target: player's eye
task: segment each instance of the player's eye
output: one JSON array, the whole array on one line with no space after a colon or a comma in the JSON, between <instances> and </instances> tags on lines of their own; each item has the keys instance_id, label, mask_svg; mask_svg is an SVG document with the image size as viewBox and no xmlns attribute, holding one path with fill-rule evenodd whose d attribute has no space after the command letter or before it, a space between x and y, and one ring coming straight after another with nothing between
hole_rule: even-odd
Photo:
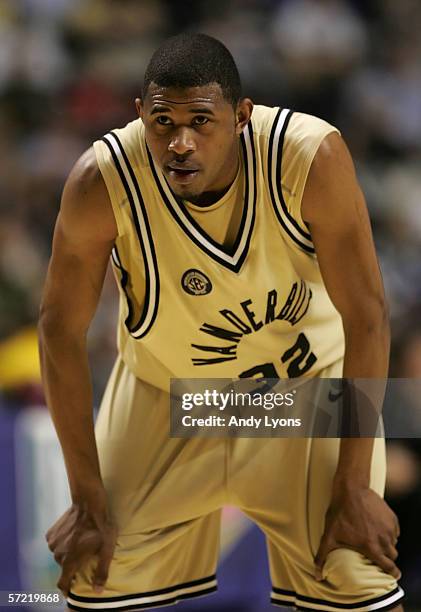
<instances>
[{"instance_id":1,"label":"player's eye","mask_svg":"<svg viewBox=\"0 0 421 612\"><path fill-rule=\"evenodd\" d=\"M193 122L196 125L205 125L210 120L205 116L200 116L200 115L194 117Z\"/></svg>"},{"instance_id":2,"label":"player's eye","mask_svg":"<svg viewBox=\"0 0 421 612\"><path fill-rule=\"evenodd\" d=\"M158 124L162 125L166 125L166 126L171 124L171 120L168 116L162 115L163 116L158 116L156 120Z\"/></svg>"}]
</instances>

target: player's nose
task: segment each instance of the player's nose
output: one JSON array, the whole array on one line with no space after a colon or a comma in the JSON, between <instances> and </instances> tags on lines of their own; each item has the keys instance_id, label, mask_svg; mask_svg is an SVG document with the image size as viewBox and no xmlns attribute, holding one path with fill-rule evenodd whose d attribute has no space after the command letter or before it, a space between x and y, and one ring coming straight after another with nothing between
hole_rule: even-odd
<instances>
[{"instance_id":1,"label":"player's nose","mask_svg":"<svg viewBox=\"0 0 421 612\"><path fill-rule=\"evenodd\" d=\"M169 143L168 148L169 151L178 155L184 155L196 151L196 144L192 132L189 128L185 127L180 127L173 135Z\"/></svg>"}]
</instances>

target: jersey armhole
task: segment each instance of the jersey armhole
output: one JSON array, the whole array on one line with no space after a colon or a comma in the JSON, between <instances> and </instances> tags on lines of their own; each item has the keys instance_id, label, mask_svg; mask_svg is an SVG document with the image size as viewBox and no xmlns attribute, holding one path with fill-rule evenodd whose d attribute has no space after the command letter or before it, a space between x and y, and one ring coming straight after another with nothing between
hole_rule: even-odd
<instances>
[{"instance_id":1,"label":"jersey armhole","mask_svg":"<svg viewBox=\"0 0 421 612\"><path fill-rule=\"evenodd\" d=\"M335 127L324 122L324 129L319 131L316 135L311 138L305 148L303 153L295 163L292 159L292 164L288 164L288 158L286 154L285 159L286 172L280 177L282 194L288 210L299 226L304 231L310 233L307 225L302 217L302 201L309 173L314 159L322 143L327 136L332 133L341 133Z\"/></svg>"},{"instance_id":2,"label":"jersey armhole","mask_svg":"<svg viewBox=\"0 0 421 612\"><path fill-rule=\"evenodd\" d=\"M303 228L292 213L289 199L294 196L293 185L289 185L285 177L285 165L288 169L290 165L285 163L285 144L288 140L286 135L291 119L295 113L288 109L279 108L272 124L268 141L267 158L268 185L273 208L283 234L288 242L308 254L314 256L315 251L308 228ZM284 197L285 190L288 197Z\"/></svg>"},{"instance_id":3,"label":"jersey armhole","mask_svg":"<svg viewBox=\"0 0 421 612\"><path fill-rule=\"evenodd\" d=\"M118 231L118 236L121 237L125 234L124 221L120 209L121 203L124 199L124 194L117 189L117 185L119 185L120 181L110 153L104 142L100 141L95 141L93 145L99 169L105 183L109 196Z\"/></svg>"}]
</instances>

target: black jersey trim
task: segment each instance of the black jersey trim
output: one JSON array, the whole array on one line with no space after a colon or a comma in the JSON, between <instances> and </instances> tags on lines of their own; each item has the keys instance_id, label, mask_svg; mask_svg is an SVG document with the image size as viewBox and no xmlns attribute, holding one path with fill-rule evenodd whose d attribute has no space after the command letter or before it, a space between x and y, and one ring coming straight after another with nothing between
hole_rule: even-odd
<instances>
[{"instance_id":1,"label":"black jersey trim","mask_svg":"<svg viewBox=\"0 0 421 612\"><path fill-rule=\"evenodd\" d=\"M145 205L138 182L131 164L120 140L114 132L109 133L115 140L120 150L133 183L138 200L147 236L147 243L150 249L150 257L152 261L152 266L150 266L146 252L142 253L146 258L147 266L145 262L146 273L149 274L149 281L151 285L152 274L154 275L155 287L155 296L151 291L149 285L149 291L148 295L149 301L153 296L154 300L153 309L150 321L143 330L148 313L148 309L145 308L146 304L146 298L141 318L132 331L136 338L139 339L145 336L152 326L156 318L159 304L160 286L157 259L150 226ZM146 249L146 244L144 239L142 239L144 248Z\"/></svg>"},{"instance_id":2,"label":"black jersey trim","mask_svg":"<svg viewBox=\"0 0 421 612\"><path fill-rule=\"evenodd\" d=\"M129 277L127 271L123 268L116 245L114 245L111 255L111 260L116 269L120 272L120 284L127 301L128 314L125 320L126 327L130 330L130 323L133 317L133 313L134 311L133 307L132 302L126 289Z\"/></svg>"},{"instance_id":3,"label":"black jersey trim","mask_svg":"<svg viewBox=\"0 0 421 612\"><path fill-rule=\"evenodd\" d=\"M358 612L377 612L377 610L382 611L380 612L385 612L396 609L396 606L402 603L406 599L403 597L386 605L381 605L373 610L371 607L367 608ZM331 609L327 610L326 611L321 611L320 608L304 607L297 605L295 609L300 612L335 612Z\"/></svg>"},{"instance_id":4,"label":"black jersey trim","mask_svg":"<svg viewBox=\"0 0 421 612\"><path fill-rule=\"evenodd\" d=\"M139 610L163 608L170 605L174 605L182 601L202 597L215 592L218 590L216 586L214 586L191 593L186 593L175 597L171 597L149 604L132 604L115 607L111 606L107 606L106 608L98 607L93 608L87 607L83 607L67 602L67 608L81 612L108 612L113 609L117 612L126 612L128 611L135 612Z\"/></svg>"},{"instance_id":5,"label":"black jersey trim","mask_svg":"<svg viewBox=\"0 0 421 612\"><path fill-rule=\"evenodd\" d=\"M109 610L117 610L119 611L145 609L174 604L180 601L209 594L217 590L216 575L205 578L172 586L157 590L134 594L111 597L87 597L78 595L70 592L67 601L68 608L85 612L88 610L99 612ZM79 604L94 604L93 607ZM153 601L141 601L143 600L152 598ZM102 603L108 605L105 607L100 607Z\"/></svg>"},{"instance_id":6,"label":"black jersey trim","mask_svg":"<svg viewBox=\"0 0 421 612\"><path fill-rule=\"evenodd\" d=\"M275 188L277 191L283 212L301 236L310 241L312 240L310 233L302 228L294 217L289 212L284 198L280 179L275 184ZM293 113L293 111L289 111L286 117L280 133L279 142L277 153L276 172L277 177L281 177L283 146L286 132ZM277 129L273 125L272 130Z\"/></svg>"},{"instance_id":7,"label":"black jersey trim","mask_svg":"<svg viewBox=\"0 0 421 612\"><path fill-rule=\"evenodd\" d=\"M147 263L145 246L142 238L139 220L137 213L133 195L130 189L117 155L111 143L106 136L111 136L112 132L101 139L106 145L110 151L115 166L118 172L119 176L127 195L131 210L135 228L142 254L145 267L145 293L144 312L148 310L150 295L150 277ZM135 326L128 326L126 322L126 326L131 335L135 330ZM128 301L129 297L123 287L123 289Z\"/></svg>"},{"instance_id":8,"label":"black jersey trim","mask_svg":"<svg viewBox=\"0 0 421 612\"><path fill-rule=\"evenodd\" d=\"M214 260L234 272L239 272L248 252L255 222L257 193L256 166L255 150L253 138L253 129L250 121L240 138L241 142L245 169L245 182L244 205L238 233L233 246L229 249L218 243L202 229L189 212L186 207L182 207L172 193L166 180L162 173L157 167L148 148L147 152L151 171L160 194L167 208L174 219L181 228L189 237L196 246L206 253Z\"/></svg>"},{"instance_id":9,"label":"black jersey trim","mask_svg":"<svg viewBox=\"0 0 421 612\"><path fill-rule=\"evenodd\" d=\"M247 159L246 178L245 186L247 191L245 191L245 203L249 202L249 195L248 191L250 187L250 178L248 175L250 170L249 166L251 161L251 179L253 194L253 199L251 203L251 217L250 228L246 236L246 240L244 248L240 257L239 263L240 268L248 253L255 223L257 204L257 162L254 141L254 137L252 121L250 120L246 127L248 139L249 139L251 151L251 160L247 154L247 146L246 146L244 134L241 134L241 141L244 153L244 158ZM242 224L237 238L239 242L244 233L244 228ZM245 217L244 213L246 208L244 206L242 222Z\"/></svg>"},{"instance_id":10,"label":"black jersey trim","mask_svg":"<svg viewBox=\"0 0 421 612\"><path fill-rule=\"evenodd\" d=\"M159 302L159 275L156 255L146 210L140 188L134 172L126 153L118 137L113 131L101 139L108 147L128 198L139 243L142 252L145 270L145 297L144 304L139 321L127 328L132 336L137 339L143 338L151 328L156 318ZM121 162L123 162L127 173L132 181L135 192L131 189ZM118 157L117 150L120 154L122 159ZM126 290L125 292L126 298L129 299ZM146 234L142 234L142 227ZM151 289L154 284L154 290ZM147 321L149 315L149 323Z\"/></svg>"},{"instance_id":11,"label":"black jersey trim","mask_svg":"<svg viewBox=\"0 0 421 612\"><path fill-rule=\"evenodd\" d=\"M309 233L303 230L288 210L283 196L281 183L282 169L282 156L284 140L286 131L293 112L287 109L279 109L275 117L271 130L268 145L268 181L270 194L273 207L277 218L282 227L295 244L308 253L314 254L315 250ZM277 144L275 144L275 136L278 131L281 127Z\"/></svg>"},{"instance_id":12,"label":"black jersey trim","mask_svg":"<svg viewBox=\"0 0 421 612\"><path fill-rule=\"evenodd\" d=\"M281 607L287 607L291 608L295 610L297 609L294 603L289 602L291 601L279 599L274 599L272 596L270 599L271 604Z\"/></svg>"},{"instance_id":13,"label":"black jersey trim","mask_svg":"<svg viewBox=\"0 0 421 612\"><path fill-rule=\"evenodd\" d=\"M327 610L333 612L340 612L346 610L355 610L359 612L369 612L374 604L384 604L377 607L373 610L386 610L392 606L396 606L405 596L404 591L398 586L393 591L377 597L367 599L354 603L340 603L329 600L322 599L301 595L293 591L272 587L271 603L278 605L286 605L294 607L299 610L320 612L320 610ZM311 604L319 606L325 606L322 608L316 608L311 606ZM279 598L274 596L279 594Z\"/></svg>"}]
</instances>

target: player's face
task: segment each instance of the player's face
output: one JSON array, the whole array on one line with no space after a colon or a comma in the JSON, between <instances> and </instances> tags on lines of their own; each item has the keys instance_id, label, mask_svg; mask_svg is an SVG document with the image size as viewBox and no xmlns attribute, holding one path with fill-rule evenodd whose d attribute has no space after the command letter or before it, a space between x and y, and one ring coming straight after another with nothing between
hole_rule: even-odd
<instances>
[{"instance_id":1,"label":"player's face","mask_svg":"<svg viewBox=\"0 0 421 612\"><path fill-rule=\"evenodd\" d=\"M252 111L252 102L247 99L241 100L236 109L224 98L219 84L214 83L204 86L181 89L160 87L152 82L143 101L136 100L138 111L144 123L147 144L155 161L162 170L173 192L181 198L194 201L206 200L205 194L222 192L233 182L237 171L238 161L239 136L249 119Z\"/></svg>"}]
</instances>

